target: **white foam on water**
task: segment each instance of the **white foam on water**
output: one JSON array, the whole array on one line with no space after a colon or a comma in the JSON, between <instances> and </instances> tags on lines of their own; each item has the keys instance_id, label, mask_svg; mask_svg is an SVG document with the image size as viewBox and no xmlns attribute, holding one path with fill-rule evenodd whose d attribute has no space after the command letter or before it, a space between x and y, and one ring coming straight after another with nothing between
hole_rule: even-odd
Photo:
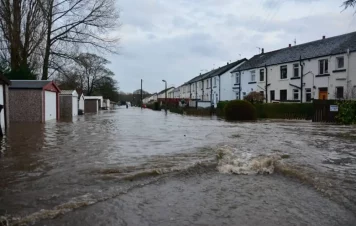
<instances>
[{"instance_id":1,"label":"white foam on water","mask_svg":"<svg viewBox=\"0 0 356 226\"><path fill-rule=\"evenodd\" d=\"M235 148L227 146L223 146L218 149L217 154L218 164L217 168L219 172L224 173L230 173L242 175L263 174L270 174L274 173L275 163L282 158L277 155L254 155L250 152L240 152Z\"/></svg>"}]
</instances>

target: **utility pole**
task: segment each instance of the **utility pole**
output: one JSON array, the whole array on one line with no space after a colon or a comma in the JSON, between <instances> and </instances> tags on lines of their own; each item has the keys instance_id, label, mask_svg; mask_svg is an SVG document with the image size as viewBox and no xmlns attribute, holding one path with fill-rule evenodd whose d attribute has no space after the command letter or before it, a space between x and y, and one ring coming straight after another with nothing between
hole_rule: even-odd
<instances>
[{"instance_id":1,"label":"utility pole","mask_svg":"<svg viewBox=\"0 0 356 226\"><path fill-rule=\"evenodd\" d=\"M141 110L142 108L143 103L143 99L142 86L143 80L141 78Z\"/></svg>"}]
</instances>

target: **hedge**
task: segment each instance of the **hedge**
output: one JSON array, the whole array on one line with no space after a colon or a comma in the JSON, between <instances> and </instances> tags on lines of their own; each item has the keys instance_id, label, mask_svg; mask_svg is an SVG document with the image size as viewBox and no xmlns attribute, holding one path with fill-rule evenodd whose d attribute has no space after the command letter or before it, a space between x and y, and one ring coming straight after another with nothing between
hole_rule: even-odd
<instances>
[{"instance_id":1,"label":"hedge","mask_svg":"<svg viewBox=\"0 0 356 226\"><path fill-rule=\"evenodd\" d=\"M257 112L257 117L260 118L284 119L311 119L313 115L313 104L311 103L265 103L263 104L255 104L255 105Z\"/></svg>"},{"instance_id":2,"label":"hedge","mask_svg":"<svg viewBox=\"0 0 356 226\"><path fill-rule=\"evenodd\" d=\"M262 103L260 104L254 104L257 114L257 118L288 119L311 119L313 115L313 103ZM217 115L223 118L225 114L223 108L231 101L220 101L217 106Z\"/></svg>"},{"instance_id":3,"label":"hedge","mask_svg":"<svg viewBox=\"0 0 356 226\"><path fill-rule=\"evenodd\" d=\"M235 100L227 103L225 107L224 106L225 119L231 121L238 121L251 120L255 120L257 119L256 114L256 108L250 102L242 100Z\"/></svg>"}]
</instances>

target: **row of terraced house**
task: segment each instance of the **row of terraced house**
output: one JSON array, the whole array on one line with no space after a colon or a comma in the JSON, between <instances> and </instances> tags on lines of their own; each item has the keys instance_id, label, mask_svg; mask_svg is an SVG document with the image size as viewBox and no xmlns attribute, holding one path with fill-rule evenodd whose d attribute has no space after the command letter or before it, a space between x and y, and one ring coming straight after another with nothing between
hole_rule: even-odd
<instances>
[{"instance_id":1,"label":"row of terraced house","mask_svg":"<svg viewBox=\"0 0 356 226\"><path fill-rule=\"evenodd\" d=\"M251 92L258 92L262 94L266 102L310 102L314 99L337 99L356 98L356 32L328 38L324 36L319 40L294 46L290 45L285 48L269 52L262 50L260 54L254 56L250 59L243 59L230 63L208 72L195 77L177 88L171 89L167 94L169 98L194 100L196 105L201 107L216 106L219 101L242 99Z\"/></svg>"}]
</instances>

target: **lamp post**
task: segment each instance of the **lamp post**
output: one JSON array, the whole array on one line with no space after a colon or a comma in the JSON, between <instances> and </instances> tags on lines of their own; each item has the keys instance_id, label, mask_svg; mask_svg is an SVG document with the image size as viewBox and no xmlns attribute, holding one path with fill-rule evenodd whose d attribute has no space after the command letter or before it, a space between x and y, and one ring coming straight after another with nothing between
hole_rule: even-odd
<instances>
[{"instance_id":1,"label":"lamp post","mask_svg":"<svg viewBox=\"0 0 356 226\"><path fill-rule=\"evenodd\" d=\"M167 114L167 81L165 80L163 80L161 81L165 83L165 111Z\"/></svg>"}]
</instances>

